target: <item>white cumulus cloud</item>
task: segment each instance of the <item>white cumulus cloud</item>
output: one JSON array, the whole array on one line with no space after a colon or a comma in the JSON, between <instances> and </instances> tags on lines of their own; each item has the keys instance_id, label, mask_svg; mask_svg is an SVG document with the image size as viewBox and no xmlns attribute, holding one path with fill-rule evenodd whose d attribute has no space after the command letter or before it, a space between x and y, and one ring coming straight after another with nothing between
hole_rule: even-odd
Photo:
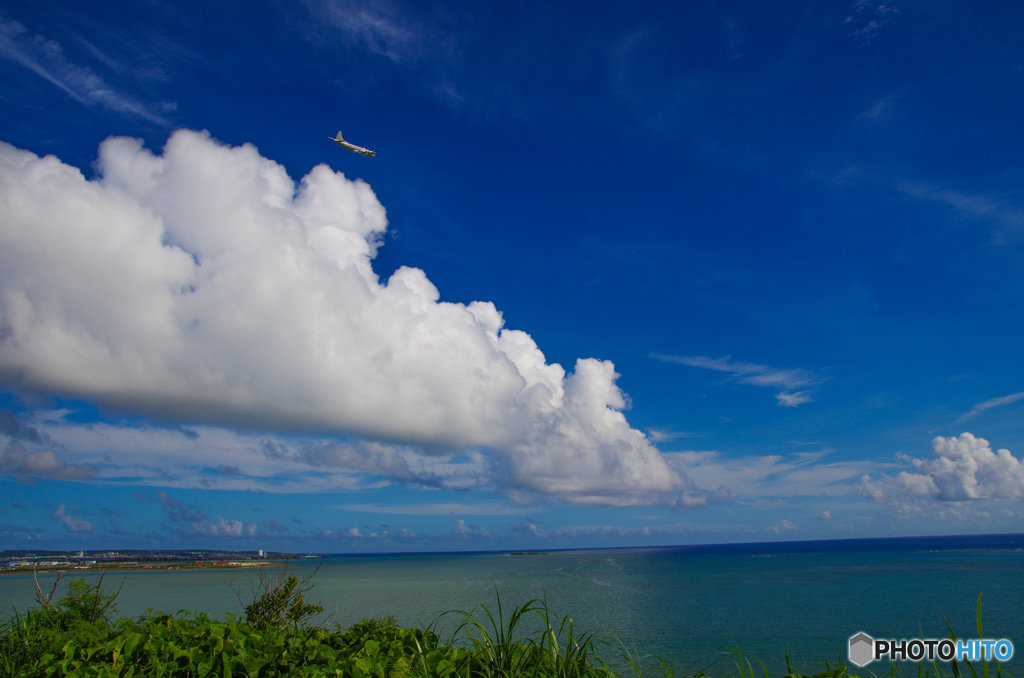
<instances>
[{"instance_id":1,"label":"white cumulus cloud","mask_svg":"<svg viewBox=\"0 0 1024 678\"><path fill-rule=\"evenodd\" d=\"M283 168L249 146L227 147L199 132L177 131L157 156L133 139L112 137L101 145L95 180L51 156L43 157L0 143L0 370L0 381L16 388L68 394L162 420L276 431L324 431L415 446L437 455L479 448L493 456L494 472L509 487L544 493L581 503L701 503L701 494L622 415L626 405L612 363L581 358L570 373L548 362L528 333L504 327L503 317L491 302L448 303L420 269L403 267L381 282L371 265L388 223L383 207L367 184L318 165L296 185ZM371 463L392 463L398 473L400 460L376 455Z\"/></svg>"},{"instance_id":2,"label":"white cumulus cloud","mask_svg":"<svg viewBox=\"0 0 1024 678\"><path fill-rule=\"evenodd\" d=\"M958 436L934 438L932 442L933 458L917 458L899 454L897 458L913 467L915 471L902 471L894 477L883 475L877 480L865 475L861 481L861 493L879 503L902 507L923 501L963 501L987 499L1004 500L1018 500L1024 497L1024 464L1005 449L993 450L988 441L966 432Z\"/></svg>"}]
</instances>

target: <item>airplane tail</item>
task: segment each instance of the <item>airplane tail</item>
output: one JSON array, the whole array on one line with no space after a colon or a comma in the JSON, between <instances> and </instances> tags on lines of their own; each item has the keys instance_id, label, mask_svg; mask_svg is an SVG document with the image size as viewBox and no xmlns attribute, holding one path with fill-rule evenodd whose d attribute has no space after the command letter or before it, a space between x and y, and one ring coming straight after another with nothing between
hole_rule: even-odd
<instances>
[{"instance_id":1,"label":"airplane tail","mask_svg":"<svg viewBox=\"0 0 1024 678\"><path fill-rule=\"evenodd\" d=\"M342 134L343 133L339 130L336 137L331 140L338 142L343 141Z\"/></svg>"}]
</instances>

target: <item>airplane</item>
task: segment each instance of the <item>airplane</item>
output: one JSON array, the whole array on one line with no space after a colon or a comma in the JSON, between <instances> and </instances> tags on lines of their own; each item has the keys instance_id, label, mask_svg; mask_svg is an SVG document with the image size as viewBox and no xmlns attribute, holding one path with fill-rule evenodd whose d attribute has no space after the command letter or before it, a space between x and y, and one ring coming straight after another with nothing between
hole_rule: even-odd
<instances>
[{"instance_id":1,"label":"airplane","mask_svg":"<svg viewBox=\"0 0 1024 678\"><path fill-rule=\"evenodd\" d=\"M341 131L339 130L335 138L327 137L329 139L345 149L369 157L373 157L376 155L375 151L370 150L350 143L343 139Z\"/></svg>"}]
</instances>

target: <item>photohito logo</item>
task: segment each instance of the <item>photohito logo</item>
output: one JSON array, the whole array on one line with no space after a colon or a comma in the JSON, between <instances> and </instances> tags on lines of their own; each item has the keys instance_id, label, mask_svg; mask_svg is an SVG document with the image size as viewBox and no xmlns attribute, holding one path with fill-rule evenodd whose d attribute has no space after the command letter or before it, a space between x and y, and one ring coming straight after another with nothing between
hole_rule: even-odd
<instances>
[{"instance_id":1,"label":"photohito logo","mask_svg":"<svg viewBox=\"0 0 1024 678\"><path fill-rule=\"evenodd\" d=\"M1014 649L1012 642L1007 639L962 639L958 640L946 639L875 639L863 632L858 632L849 638L848 651L848 660L860 668L872 662L885 659L892 661L937 661L949 662L954 660L985 661L995 660L1001 662L1009 661L1013 657Z\"/></svg>"}]
</instances>

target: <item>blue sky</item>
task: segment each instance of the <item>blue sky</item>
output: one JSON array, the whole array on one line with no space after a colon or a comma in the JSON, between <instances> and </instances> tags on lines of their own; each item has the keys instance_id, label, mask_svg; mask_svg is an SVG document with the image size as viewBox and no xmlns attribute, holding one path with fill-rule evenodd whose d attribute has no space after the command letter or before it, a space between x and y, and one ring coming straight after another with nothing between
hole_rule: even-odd
<instances>
[{"instance_id":1,"label":"blue sky","mask_svg":"<svg viewBox=\"0 0 1024 678\"><path fill-rule=\"evenodd\" d=\"M1022 531L1024 524L1024 326L1023 7L1015 3L902 2L552 3L253 2L245 4L154 2L6 2L0 21L0 548L204 547L332 552L580 547ZM377 157L350 154L327 141L338 129Z\"/></svg>"}]
</instances>

